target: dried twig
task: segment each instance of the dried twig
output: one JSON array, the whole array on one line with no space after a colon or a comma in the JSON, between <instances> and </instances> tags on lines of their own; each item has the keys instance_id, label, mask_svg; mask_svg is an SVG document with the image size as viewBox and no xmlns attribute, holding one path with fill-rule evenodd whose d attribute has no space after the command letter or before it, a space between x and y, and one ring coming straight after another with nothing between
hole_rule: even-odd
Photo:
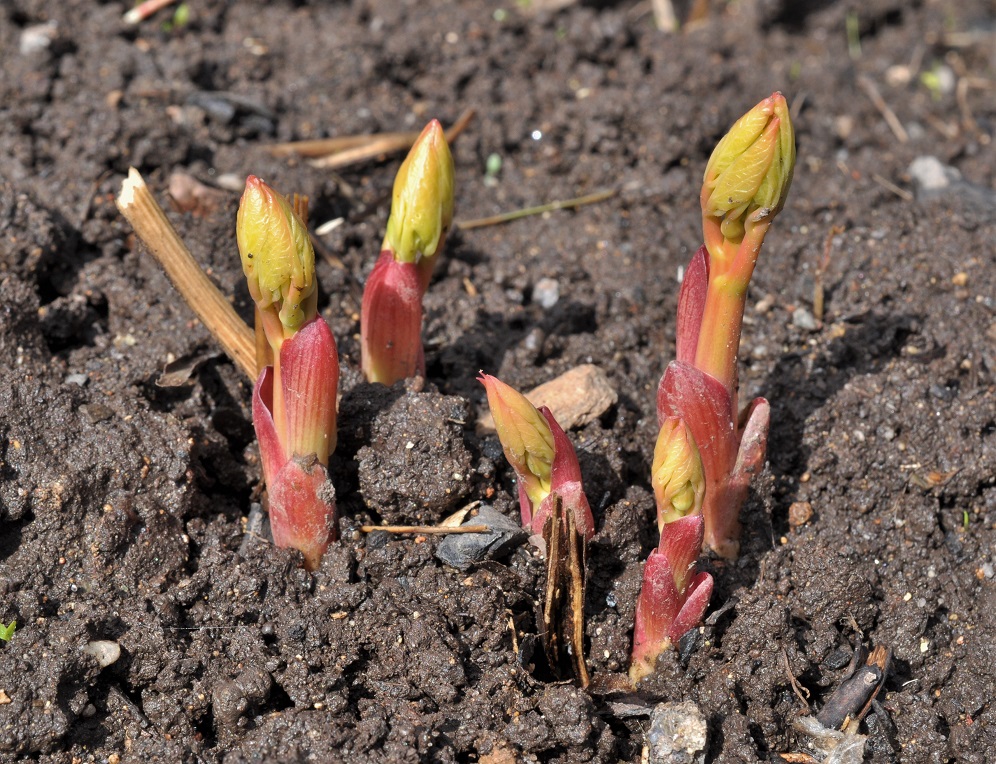
<instances>
[{"instance_id":1,"label":"dried twig","mask_svg":"<svg viewBox=\"0 0 996 764\"><path fill-rule=\"evenodd\" d=\"M813 310L813 314L817 321L822 321L824 316L825 301L824 276L827 269L829 267L834 238L844 232L844 227L840 225L834 225L828 232L824 245L823 257L817 264L814 275Z\"/></svg>"},{"instance_id":2,"label":"dried twig","mask_svg":"<svg viewBox=\"0 0 996 764\"><path fill-rule=\"evenodd\" d=\"M859 75L857 79L858 83L875 106L879 111L897 139L904 144L909 141L909 136L895 112L890 108L881 95L873 81L865 75Z\"/></svg>"},{"instance_id":3,"label":"dried twig","mask_svg":"<svg viewBox=\"0 0 996 764\"><path fill-rule=\"evenodd\" d=\"M468 525L452 527L446 526L422 526L388 525L383 526L369 525L360 526L360 530L365 533L370 533L379 531L388 533L397 534L442 535L457 533L486 533L493 529L481 523L480 525Z\"/></svg>"},{"instance_id":4,"label":"dried twig","mask_svg":"<svg viewBox=\"0 0 996 764\"><path fill-rule=\"evenodd\" d=\"M131 167L116 200L117 207L159 263L179 293L220 344L227 355L254 381L256 376L256 358L254 332L242 320L225 297L208 278L185 245L152 195L140 173Z\"/></svg>"},{"instance_id":5,"label":"dried twig","mask_svg":"<svg viewBox=\"0 0 996 764\"><path fill-rule=\"evenodd\" d=\"M912 201L914 197L911 193L893 183L884 177L877 173L872 173L871 176L873 181L905 201Z\"/></svg>"},{"instance_id":6,"label":"dried twig","mask_svg":"<svg viewBox=\"0 0 996 764\"><path fill-rule=\"evenodd\" d=\"M801 687L791 670L788 657L784 647L781 650L785 671L791 686L794 692L802 704L804 712L808 712L809 707L808 701L809 695L808 689Z\"/></svg>"},{"instance_id":7,"label":"dried twig","mask_svg":"<svg viewBox=\"0 0 996 764\"><path fill-rule=\"evenodd\" d=\"M357 135L323 139L288 142L274 145L269 148L271 154L278 157L295 156L310 158L313 167L328 169L337 169L385 155L410 149L420 132L390 132L368 135ZM445 133L447 141L451 143L463 132L475 114L474 109L467 109Z\"/></svg>"}]
</instances>

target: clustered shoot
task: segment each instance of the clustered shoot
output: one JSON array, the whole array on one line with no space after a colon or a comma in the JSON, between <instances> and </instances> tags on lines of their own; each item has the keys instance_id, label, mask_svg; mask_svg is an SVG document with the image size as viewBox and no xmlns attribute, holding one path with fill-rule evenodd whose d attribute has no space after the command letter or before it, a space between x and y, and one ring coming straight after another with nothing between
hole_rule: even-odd
<instances>
[{"instance_id":1,"label":"clustered shoot","mask_svg":"<svg viewBox=\"0 0 996 764\"><path fill-rule=\"evenodd\" d=\"M782 209L791 181L795 156L794 136L785 98L776 92L741 118L717 146L708 162L701 194L704 244L694 255L685 273L679 296L677 324L677 358L668 365L658 388L658 422L677 417L687 423L699 448L705 471L706 489L702 507L705 545L724 558L735 558L739 552L739 511L745 501L751 476L761 469L765 456L770 410L765 398L754 399L741 414L738 407L738 354L747 290L763 240L776 214Z\"/></svg>"},{"instance_id":2,"label":"clustered shoot","mask_svg":"<svg viewBox=\"0 0 996 764\"><path fill-rule=\"evenodd\" d=\"M695 254L686 271L679 295L677 323L677 359L668 364L659 386L657 404L660 429L651 479L657 504L660 545L647 560L637 609L630 677L635 683L653 671L657 656L700 622L712 591L712 577L694 568L703 543L722 557L735 558L739 551L739 513L747 495L751 476L763 467L770 414L768 401L757 397L741 414L738 408L738 354L747 290L763 240L775 215L782 209L791 181L795 156L794 136L785 98L776 92L742 117L720 141L707 164L701 197L705 244Z\"/></svg>"},{"instance_id":3,"label":"clustered shoot","mask_svg":"<svg viewBox=\"0 0 996 764\"><path fill-rule=\"evenodd\" d=\"M785 98L776 92L741 118L716 147L708 163L700 196L704 241L687 268L678 299L676 359L668 364L656 394L659 431L651 472L660 541L647 560L637 606L630 678L634 683L653 672L657 657L701 621L713 589L712 576L695 568L703 544L728 559L739 554L739 515L752 475L760 469L765 456L770 411L766 399L756 398L740 413L738 402L738 354L747 290L766 233L784 203L792 178L795 156L794 135ZM336 444L336 400L339 366L335 340L317 309L314 251L306 227L307 205L295 198L294 205L259 179L250 175L238 210L237 239L248 287L256 306L256 379L252 402L275 545L301 550L308 570L314 570L338 530L335 493L326 468ZM547 558L547 600L544 610L544 641L553 666L560 646L565 646L582 686L589 682L583 654L584 577L588 544L596 526L582 486L580 466L571 442L548 408L537 409L524 396L491 375L480 374L504 453L516 473L522 523ZM426 372L421 336L422 300L453 219L454 163L441 127L435 119L422 131L397 174L387 229L379 257L364 289L361 317L362 370L369 381L390 384ZM9 639L14 624L0 630L0 639Z\"/></svg>"},{"instance_id":4,"label":"clustered shoot","mask_svg":"<svg viewBox=\"0 0 996 764\"><path fill-rule=\"evenodd\" d=\"M237 217L237 240L244 271L265 342L259 356L271 362L260 370L252 398L253 420L260 450L267 491L271 528L276 546L301 550L308 568L316 569L330 541L338 537L335 494L327 472L328 460L336 445L336 398L340 368L335 341L326 321L318 315L313 249L304 219L285 198L255 176L248 177Z\"/></svg>"}]
</instances>

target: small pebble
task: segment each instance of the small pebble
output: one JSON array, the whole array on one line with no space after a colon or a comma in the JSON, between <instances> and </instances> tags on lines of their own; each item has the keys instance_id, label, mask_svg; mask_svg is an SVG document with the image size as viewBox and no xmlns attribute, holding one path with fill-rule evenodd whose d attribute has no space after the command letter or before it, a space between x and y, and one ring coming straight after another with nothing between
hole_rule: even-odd
<instances>
[{"instance_id":1,"label":"small pebble","mask_svg":"<svg viewBox=\"0 0 996 764\"><path fill-rule=\"evenodd\" d=\"M854 119L849 115L840 115L833 120L834 128L837 135L841 140L847 140L853 132L854 126Z\"/></svg>"},{"instance_id":2,"label":"small pebble","mask_svg":"<svg viewBox=\"0 0 996 764\"><path fill-rule=\"evenodd\" d=\"M45 23L33 25L25 28L21 34L19 44L20 53L25 56L44 51L48 49L55 38L57 33L57 22L53 20Z\"/></svg>"},{"instance_id":3,"label":"small pebble","mask_svg":"<svg viewBox=\"0 0 996 764\"><path fill-rule=\"evenodd\" d=\"M465 571L473 564L486 559L499 559L510 552L525 540L527 533L517 522L488 506L482 506L476 515L465 520L463 525L485 525L491 530L483 533L461 533L448 535L438 544L436 556L448 565Z\"/></svg>"},{"instance_id":4,"label":"small pebble","mask_svg":"<svg viewBox=\"0 0 996 764\"><path fill-rule=\"evenodd\" d=\"M887 425L883 425L877 429L876 434L884 440L889 441L894 440L897 434L895 430Z\"/></svg>"},{"instance_id":5,"label":"small pebble","mask_svg":"<svg viewBox=\"0 0 996 764\"><path fill-rule=\"evenodd\" d=\"M963 287L968 284L968 274L964 272L959 272L953 276L951 280L953 285Z\"/></svg>"},{"instance_id":6,"label":"small pebble","mask_svg":"<svg viewBox=\"0 0 996 764\"><path fill-rule=\"evenodd\" d=\"M770 312L774 305L776 299L773 294L767 294L760 300L756 304L754 309L757 314L764 315Z\"/></svg>"},{"instance_id":7,"label":"small pebble","mask_svg":"<svg viewBox=\"0 0 996 764\"><path fill-rule=\"evenodd\" d=\"M908 170L916 183L925 190L930 191L947 188L951 183L952 179L960 179L960 172L953 176L947 171L955 168L948 168L935 156L919 156L911 163Z\"/></svg>"},{"instance_id":8,"label":"small pebble","mask_svg":"<svg viewBox=\"0 0 996 764\"><path fill-rule=\"evenodd\" d=\"M89 378L87 374L83 373L76 373L65 376L64 383L69 384L75 384L81 387L85 386Z\"/></svg>"},{"instance_id":9,"label":"small pebble","mask_svg":"<svg viewBox=\"0 0 996 764\"><path fill-rule=\"evenodd\" d=\"M85 653L95 658L102 669L111 665L119 659L121 652L120 645L116 642L104 640L96 640L88 643L84 649Z\"/></svg>"},{"instance_id":10,"label":"small pebble","mask_svg":"<svg viewBox=\"0 0 996 764\"><path fill-rule=\"evenodd\" d=\"M648 734L649 753L648 764L690 764L704 760L704 754L707 744L707 727L706 720L700 709L692 701L659 703L654 709Z\"/></svg>"},{"instance_id":11,"label":"small pebble","mask_svg":"<svg viewBox=\"0 0 996 764\"><path fill-rule=\"evenodd\" d=\"M796 528L806 524L813 517L813 509L810 502L798 501L791 504L788 511L788 517L790 526Z\"/></svg>"},{"instance_id":12,"label":"small pebble","mask_svg":"<svg viewBox=\"0 0 996 764\"><path fill-rule=\"evenodd\" d=\"M532 295L533 301L541 306L544 310L548 310L555 306L560 299L559 285L556 280L549 278L542 278L536 282L533 288Z\"/></svg>"},{"instance_id":13,"label":"small pebble","mask_svg":"<svg viewBox=\"0 0 996 764\"><path fill-rule=\"evenodd\" d=\"M795 310L792 315L792 321L793 325L806 331L815 331L817 328L817 323L812 313L807 309L800 307Z\"/></svg>"},{"instance_id":14,"label":"small pebble","mask_svg":"<svg viewBox=\"0 0 996 764\"><path fill-rule=\"evenodd\" d=\"M913 76L912 68L906 65L893 65L888 68L885 73L885 80L890 86L899 87L908 84L911 80Z\"/></svg>"}]
</instances>

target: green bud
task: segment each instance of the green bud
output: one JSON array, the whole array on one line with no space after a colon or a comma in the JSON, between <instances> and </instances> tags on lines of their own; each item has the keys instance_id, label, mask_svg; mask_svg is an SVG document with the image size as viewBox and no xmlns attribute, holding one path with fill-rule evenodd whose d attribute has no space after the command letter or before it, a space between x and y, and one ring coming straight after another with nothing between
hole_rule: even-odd
<instances>
[{"instance_id":1,"label":"green bud","mask_svg":"<svg viewBox=\"0 0 996 764\"><path fill-rule=\"evenodd\" d=\"M723 238L733 243L743 239L748 218L760 211L759 217L772 217L782 208L792 179L795 160L795 141L787 103L779 92L761 102L737 122L715 148L705 171L702 199L703 214L707 217L718 218Z\"/></svg>"},{"instance_id":2,"label":"green bud","mask_svg":"<svg viewBox=\"0 0 996 764\"><path fill-rule=\"evenodd\" d=\"M314 275L314 251L305 225L285 198L257 177L249 175L239 208L237 219L237 241L250 293L261 311L277 311L286 336L292 336L313 314L312 297L316 287Z\"/></svg>"},{"instance_id":3,"label":"green bud","mask_svg":"<svg viewBox=\"0 0 996 764\"><path fill-rule=\"evenodd\" d=\"M423 130L397 173L393 189L392 206L383 248L392 251L397 261L417 263L424 258L432 258L437 252L452 222L454 202L454 166L452 156L440 123L433 119Z\"/></svg>"},{"instance_id":4,"label":"green bud","mask_svg":"<svg viewBox=\"0 0 996 764\"><path fill-rule=\"evenodd\" d=\"M691 431L681 418L671 417L664 421L657 440L653 461L651 481L658 507L658 520L659 528L682 517L701 511L705 490L705 474L700 454Z\"/></svg>"}]
</instances>

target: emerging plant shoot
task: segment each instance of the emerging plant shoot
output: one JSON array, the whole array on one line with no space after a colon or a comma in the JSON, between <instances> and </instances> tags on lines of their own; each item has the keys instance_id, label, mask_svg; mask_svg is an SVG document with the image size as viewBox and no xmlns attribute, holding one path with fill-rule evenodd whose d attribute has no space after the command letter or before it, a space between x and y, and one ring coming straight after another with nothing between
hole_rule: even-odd
<instances>
[{"instance_id":1,"label":"emerging plant shoot","mask_svg":"<svg viewBox=\"0 0 996 764\"><path fill-rule=\"evenodd\" d=\"M543 612L542 640L549 664L558 674L562 664L570 664L570 671L583 688L590 682L584 655L584 613L587 543L594 534L594 520L582 486L580 468L573 446L547 406L537 410L523 395L494 377L482 373L479 379L485 387L498 436L506 456L516 473L523 525L532 531L532 540L546 555L546 588Z\"/></svg>"},{"instance_id":2,"label":"emerging plant shoot","mask_svg":"<svg viewBox=\"0 0 996 764\"><path fill-rule=\"evenodd\" d=\"M317 294L314 273L314 253L305 222L306 205L301 205L299 216L285 198L255 176L248 177L237 217L237 240L249 290L256 304L258 324L262 327L272 364L261 369L253 392L253 421L260 447L264 477L267 485L270 521L275 545L301 550L308 570L316 569L330 541L337 537L337 519L334 490L327 474L328 459L336 444L336 397L339 369L336 345L327 323L317 314Z\"/></svg>"},{"instance_id":3,"label":"emerging plant shoot","mask_svg":"<svg viewBox=\"0 0 996 764\"><path fill-rule=\"evenodd\" d=\"M702 508L705 544L725 558L735 558L739 552L739 513L747 495L751 476L761 469L765 455L770 412L767 400L755 398L741 414L738 408L738 354L747 290L764 238L775 216L782 208L791 182L795 158L794 136L786 100L776 92L742 117L716 147L707 165L701 196L705 244L694 255L686 271L679 295L677 329L677 359L668 365L658 388L658 420L662 423L674 417L687 423L699 448L705 472L706 489Z\"/></svg>"},{"instance_id":4,"label":"emerging plant shoot","mask_svg":"<svg viewBox=\"0 0 996 764\"><path fill-rule=\"evenodd\" d=\"M422 300L453 218L454 180L453 160L440 123L434 119L425 127L399 170L394 183L391 211L380 256L366 283L361 307L361 350L363 371L369 381L391 385L398 380L424 373L424 356L421 338Z\"/></svg>"},{"instance_id":5,"label":"emerging plant shoot","mask_svg":"<svg viewBox=\"0 0 996 764\"><path fill-rule=\"evenodd\" d=\"M489 405L497 433L507 459L517 475L520 509L523 526L530 529L535 537L541 535L545 522L551 513L555 494L559 496L565 510L573 513L575 525L587 541L594 535L594 520L582 487L580 469L574 449L566 435L546 406L538 410L519 392L492 376L482 373L478 378L486 388Z\"/></svg>"},{"instance_id":6,"label":"emerging plant shoot","mask_svg":"<svg viewBox=\"0 0 996 764\"><path fill-rule=\"evenodd\" d=\"M690 428L678 418L668 418L662 425L656 445L652 473L652 484L655 494L660 541L658 549L652 551L644 567L643 584L637 603L630 677L634 684L653 672L657 657L701 621L711 596L713 581L708 572L695 573L695 561L702 547L704 525L701 510L706 487L702 461Z\"/></svg>"}]
</instances>

